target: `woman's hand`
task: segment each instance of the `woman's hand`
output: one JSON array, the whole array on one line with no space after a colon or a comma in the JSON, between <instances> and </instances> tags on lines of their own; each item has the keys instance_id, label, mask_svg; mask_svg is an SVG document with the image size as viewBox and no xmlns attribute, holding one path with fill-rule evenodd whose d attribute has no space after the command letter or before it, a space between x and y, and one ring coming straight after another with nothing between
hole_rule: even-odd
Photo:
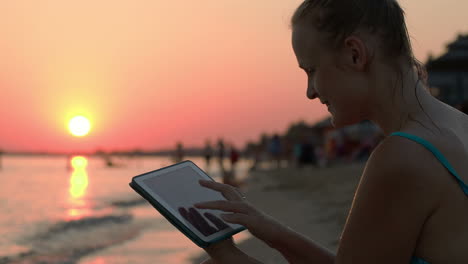
<instances>
[{"instance_id":1,"label":"woman's hand","mask_svg":"<svg viewBox=\"0 0 468 264\"><path fill-rule=\"evenodd\" d=\"M235 224L240 224L246 227L253 235L266 243L271 247L277 250L291 263L334 263L334 254L316 244L316 243L304 236L282 225L271 217L258 210L254 206L247 202L243 194L236 188L229 185L219 183L212 181L200 181L200 185L222 193L227 200L205 202L194 205L201 209L211 209L220 210L229 213L220 215L224 221ZM249 257L239 250L230 239L222 242L217 243L205 249L212 259L207 261L202 264L223 263L260 263Z\"/></svg>"},{"instance_id":2,"label":"woman's hand","mask_svg":"<svg viewBox=\"0 0 468 264\"><path fill-rule=\"evenodd\" d=\"M185 220L189 222L200 232L204 235L208 236L225 229L230 227L228 225L212 213L206 212L203 215L194 208L190 207L189 208L179 207L178 210L181 215ZM217 227L216 228L211 226L208 222L208 220Z\"/></svg>"},{"instance_id":3,"label":"woman's hand","mask_svg":"<svg viewBox=\"0 0 468 264\"><path fill-rule=\"evenodd\" d=\"M221 215L222 219L229 223L244 225L250 232L254 236L268 244L271 247L275 248L276 241L280 239L282 230L286 228L271 217L265 214L256 208L246 200L245 196L236 188L230 185L218 183L213 181L200 180L200 185L213 190L220 192L227 200L212 201L195 204L195 207L202 209L212 209L228 212Z\"/></svg>"}]
</instances>

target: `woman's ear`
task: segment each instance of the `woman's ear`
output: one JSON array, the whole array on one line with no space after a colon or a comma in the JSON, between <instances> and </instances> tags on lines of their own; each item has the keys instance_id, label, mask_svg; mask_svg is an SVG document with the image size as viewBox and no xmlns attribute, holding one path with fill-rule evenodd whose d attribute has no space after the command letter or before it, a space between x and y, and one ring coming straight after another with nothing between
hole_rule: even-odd
<instances>
[{"instance_id":1,"label":"woman's ear","mask_svg":"<svg viewBox=\"0 0 468 264\"><path fill-rule=\"evenodd\" d=\"M345 39L344 44L344 48L346 59L348 66L357 70L361 71L365 70L367 65L369 61L369 56L367 48L362 39L356 36L350 36Z\"/></svg>"}]
</instances>

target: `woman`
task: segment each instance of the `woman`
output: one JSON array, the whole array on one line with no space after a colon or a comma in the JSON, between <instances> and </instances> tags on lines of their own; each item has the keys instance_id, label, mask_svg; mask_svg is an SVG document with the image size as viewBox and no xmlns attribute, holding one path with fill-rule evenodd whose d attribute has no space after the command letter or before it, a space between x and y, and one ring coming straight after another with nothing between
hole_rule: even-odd
<instances>
[{"instance_id":1,"label":"woman","mask_svg":"<svg viewBox=\"0 0 468 264\"><path fill-rule=\"evenodd\" d=\"M222 192L228 201L214 201L196 205L200 208L220 209L228 213L223 217L227 222L241 224L247 227L252 234L283 254L290 263L387 263L391 264L402 263L468 263L468 185L468 116L439 101L428 92L423 68L413 55L404 19L404 13L395 0L306 0L297 9L292 19L292 45L300 67L308 74L307 98L318 99L327 106L332 116L334 126L338 128L365 120L371 120L383 130L386 136L369 158L359 184L335 255L302 235L291 230L253 207L231 187L218 183L200 182L203 186ZM206 249L211 258L205 263L259 263L236 248L231 239L214 245Z\"/></svg>"}]
</instances>

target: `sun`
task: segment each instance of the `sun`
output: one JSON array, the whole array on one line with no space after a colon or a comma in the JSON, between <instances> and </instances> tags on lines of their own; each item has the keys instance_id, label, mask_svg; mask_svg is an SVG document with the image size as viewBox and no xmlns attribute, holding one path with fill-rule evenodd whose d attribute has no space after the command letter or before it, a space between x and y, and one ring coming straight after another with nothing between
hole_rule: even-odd
<instances>
[{"instance_id":1,"label":"sun","mask_svg":"<svg viewBox=\"0 0 468 264\"><path fill-rule=\"evenodd\" d=\"M80 137L84 136L88 134L91 128L91 124L87 117L81 116L76 116L71 119L70 120L68 124L68 128L71 134L75 136Z\"/></svg>"}]
</instances>

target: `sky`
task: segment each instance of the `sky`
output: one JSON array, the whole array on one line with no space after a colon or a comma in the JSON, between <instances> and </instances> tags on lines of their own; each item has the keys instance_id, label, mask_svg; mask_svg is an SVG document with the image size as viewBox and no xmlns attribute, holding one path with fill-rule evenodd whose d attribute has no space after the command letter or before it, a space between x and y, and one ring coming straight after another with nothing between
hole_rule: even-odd
<instances>
[{"instance_id":1,"label":"sky","mask_svg":"<svg viewBox=\"0 0 468 264\"><path fill-rule=\"evenodd\" d=\"M7 151L45 151L50 152L141 149L148 150L173 148L179 140L187 147L202 146L208 138L213 142L221 137L239 147L243 147L247 141L257 141L262 133L284 133L291 123L303 120L311 124L328 116L327 111L320 103L306 99L306 75L299 69L291 47L289 19L300 0L231 0L175 1L145 0L44 0L38 1L17 0L0 2L0 137L0 149ZM437 56L444 52L446 44L454 40L459 33L468 33L467 1L400 0L407 14L407 21L416 57L424 62L430 53ZM77 115L84 115L91 121L92 129L86 137L73 137L66 128L68 120Z\"/></svg>"}]
</instances>

